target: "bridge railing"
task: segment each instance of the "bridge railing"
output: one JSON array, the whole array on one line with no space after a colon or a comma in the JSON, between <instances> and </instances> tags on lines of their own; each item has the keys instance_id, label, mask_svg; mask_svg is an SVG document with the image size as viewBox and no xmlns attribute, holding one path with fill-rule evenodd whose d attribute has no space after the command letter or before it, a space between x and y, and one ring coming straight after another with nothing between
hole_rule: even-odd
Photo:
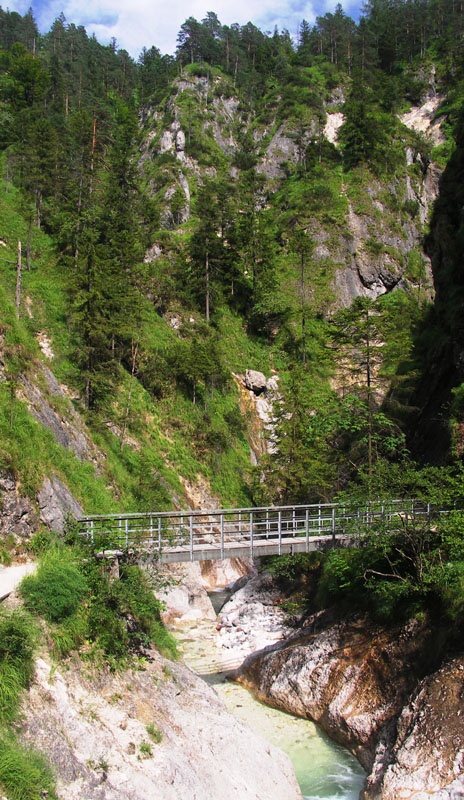
<instances>
[{"instance_id":1,"label":"bridge railing","mask_svg":"<svg viewBox=\"0 0 464 800\"><path fill-rule=\"evenodd\" d=\"M138 547L158 551L189 550L192 560L195 549L209 545L220 551L221 557L225 555L228 543L248 543L251 555L255 547L268 541L282 542L290 537L298 539L305 537L308 542L316 537L335 539L348 536L353 539L374 523L384 522L389 525L403 525L405 519L430 517L444 511L419 500L391 500L371 502L363 506L336 503L223 509L174 511L89 516L78 519L79 533L93 542L97 547L125 549Z\"/></svg>"}]
</instances>

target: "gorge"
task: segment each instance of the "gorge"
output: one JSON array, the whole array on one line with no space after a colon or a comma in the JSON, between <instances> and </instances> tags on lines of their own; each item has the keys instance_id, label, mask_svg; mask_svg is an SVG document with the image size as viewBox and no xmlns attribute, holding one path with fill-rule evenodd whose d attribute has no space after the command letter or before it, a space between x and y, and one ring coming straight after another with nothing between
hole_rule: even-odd
<instances>
[{"instance_id":1,"label":"gorge","mask_svg":"<svg viewBox=\"0 0 464 800\"><path fill-rule=\"evenodd\" d=\"M462 760L464 756L460 699L464 679L461 659L454 659L441 669L423 675L433 662L434 632L421 621L385 630L358 616L336 623L332 614L315 614L295 631L289 623L289 616L278 606L283 597L270 574L254 574L231 596L219 614L217 623L204 625L206 601L203 588L208 580L208 568L195 583L194 568L190 570L189 603L180 601L178 590L174 590L173 603L168 600L168 618L176 619L189 663L208 680L226 674L228 679L241 683L263 702L293 715L318 722L331 737L355 754L367 772L363 792L364 775L345 763L351 775L351 785L336 791L359 791L362 798L436 797L445 800L460 797L464 791ZM332 772L329 758L324 762L328 775ZM248 702L239 698L240 706Z\"/></svg>"},{"instance_id":2,"label":"gorge","mask_svg":"<svg viewBox=\"0 0 464 800\"><path fill-rule=\"evenodd\" d=\"M168 628L176 617L209 616L222 650L234 654L235 679L272 705L322 725L334 740L352 751L367 772L364 800L454 800L464 795L461 716L464 621L463 451L464 413L462 257L464 236L463 7L449 0L370 0L357 21L338 8L301 25L295 42L286 31L262 32L251 23L223 25L214 13L184 22L172 57L150 46L136 62L114 42L106 46L61 14L47 32L40 32L32 13L0 12L0 565L35 560L37 567L0 613L0 794L15 800L19 779L29 782L18 800L119 800L142 797L196 796L288 800L300 794L288 760L229 717L218 697L180 662ZM342 502L358 506L382 499L413 498L453 511L419 523L406 513L362 533L354 548L265 559L259 564L203 564L203 572L164 572L155 556L122 546L118 574L80 545L76 517ZM204 588L231 584L240 575L244 582L216 623Z\"/></svg>"}]
</instances>

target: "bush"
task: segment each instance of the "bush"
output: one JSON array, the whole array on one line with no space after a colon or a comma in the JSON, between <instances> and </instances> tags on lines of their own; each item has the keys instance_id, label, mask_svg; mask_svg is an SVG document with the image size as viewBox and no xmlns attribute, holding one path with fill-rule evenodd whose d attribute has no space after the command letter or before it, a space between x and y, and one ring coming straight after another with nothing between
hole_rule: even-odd
<instances>
[{"instance_id":1,"label":"bush","mask_svg":"<svg viewBox=\"0 0 464 800\"><path fill-rule=\"evenodd\" d=\"M123 663L129 658L129 639L126 622L120 608L118 585L111 582L101 572L99 582L94 586L95 590L92 595L92 601L89 607L87 622L89 640L94 644L96 649L102 652L105 658L109 660L112 666L116 666L116 662Z\"/></svg>"},{"instance_id":2,"label":"bush","mask_svg":"<svg viewBox=\"0 0 464 800\"><path fill-rule=\"evenodd\" d=\"M293 555L271 556L265 560L265 565L274 577L279 587L284 591L288 593L296 592L302 589L312 585L312 581L319 573L323 555L317 551L312 553L302 553Z\"/></svg>"},{"instance_id":3,"label":"bush","mask_svg":"<svg viewBox=\"0 0 464 800\"><path fill-rule=\"evenodd\" d=\"M168 656L176 657L176 641L163 626L160 615L161 607L144 572L134 564L124 563L120 565L120 579L112 581L89 548L82 549L80 545L72 547L54 547L43 555L37 573L26 577L21 583L20 591L27 608L52 623L49 635L55 655L61 658L78 649L86 642L91 644L90 656L109 664L114 668L128 664L132 655L139 653L152 644Z\"/></svg>"},{"instance_id":4,"label":"bush","mask_svg":"<svg viewBox=\"0 0 464 800\"><path fill-rule=\"evenodd\" d=\"M13 665L7 662L0 662L0 722L5 723L10 723L15 719L19 709L21 692L23 687L20 675L18 669Z\"/></svg>"},{"instance_id":5,"label":"bush","mask_svg":"<svg viewBox=\"0 0 464 800\"><path fill-rule=\"evenodd\" d=\"M164 655L171 657L177 657L177 647L174 639L164 626L160 617L161 604L154 594L148 578L137 565L127 565L122 567L119 587L121 607L135 622L136 630L130 633L133 645L153 643Z\"/></svg>"},{"instance_id":6,"label":"bush","mask_svg":"<svg viewBox=\"0 0 464 800\"><path fill-rule=\"evenodd\" d=\"M161 604L154 595L148 579L138 566L131 564L121 564L120 569L120 579L111 583L101 568L92 568L89 578L92 588L92 600L88 609L88 637L98 651L114 665L126 663L132 654L138 654L151 643L167 656L175 658L177 654L175 640L163 626L160 615Z\"/></svg>"},{"instance_id":7,"label":"bush","mask_svg":"<svg viewBox=\"0 0 464 800\"><path fill-rule=\"evenodd\" d=\"M28 609L44 617L47 621L57 623L69 617L75 613L81 600L88 593L88 584L76 565L71 560L72 556L67 551L53 550L45 555L36 574L25 577L20 586L20 593Z\"/></svg>"}]
</instances>

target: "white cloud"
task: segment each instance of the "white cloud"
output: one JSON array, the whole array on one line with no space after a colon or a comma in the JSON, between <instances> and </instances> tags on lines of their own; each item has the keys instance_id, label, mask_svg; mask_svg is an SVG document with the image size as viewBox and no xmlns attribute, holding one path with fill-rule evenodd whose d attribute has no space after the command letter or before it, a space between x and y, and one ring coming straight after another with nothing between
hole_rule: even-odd
<instances>
[{"instance_id":1,"label":"white cloud","mask_svg":"<svg viewBox=\"0 0 464 800\"><path fill-rule=\"evenodd\" d=\"M108 43L114 37L119 47L127 50L134 59L138 57L143 47L157 46L162 54L175 54L177 35L182 24L190 15L199 20L203 19L208 11L215 11L221 23L229 25L235 22L242 25L250 21L263 31L272 33L276 25L280 30L287 29L294 38L303 18L312 23L317 15L323 14L328 10L332 10L337 0L267 0L264 8L262 0L237 0L232 4L224 0L215 0L214 7L210 0L125 0L96 0L84 4L79 0L32 0L33 13L42 32L46 32L62 10L68 23L84 26L89 35L94 34L101 43ZM31 5L31 0L9 0L8 9L25 13Z\"/></svg>"}]
</instances>

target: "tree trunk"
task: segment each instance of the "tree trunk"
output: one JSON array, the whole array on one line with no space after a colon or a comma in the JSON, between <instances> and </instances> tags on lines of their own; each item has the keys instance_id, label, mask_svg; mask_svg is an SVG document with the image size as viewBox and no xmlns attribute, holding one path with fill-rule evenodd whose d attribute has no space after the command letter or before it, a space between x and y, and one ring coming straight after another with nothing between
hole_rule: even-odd
<instances>
[{"instance_id":1,"label":"tree trunk","mask_svg":"<svg viewBox=\"0 0 464 800\"><path fill-rule=\"evenodd\" d=\"M21 298L21 280L22 258L22 254L21 241L18 240L17 259L16 284L15 303L18 316L19 314L19 310Z\"/></svg>"},{"instance_id":2,"label":"tree trunk","mask_svg":"<svg viewBox=\"0 0 464 800\"><path fill-rule=\"evenodd\" d=\"M210 318L210 282L209 259L209 254L208 249L206 249L205 262L205 273L206 293L205 302L206 308L205 312L206 320L209 324Z\"/></svg>"}]
</instances>

